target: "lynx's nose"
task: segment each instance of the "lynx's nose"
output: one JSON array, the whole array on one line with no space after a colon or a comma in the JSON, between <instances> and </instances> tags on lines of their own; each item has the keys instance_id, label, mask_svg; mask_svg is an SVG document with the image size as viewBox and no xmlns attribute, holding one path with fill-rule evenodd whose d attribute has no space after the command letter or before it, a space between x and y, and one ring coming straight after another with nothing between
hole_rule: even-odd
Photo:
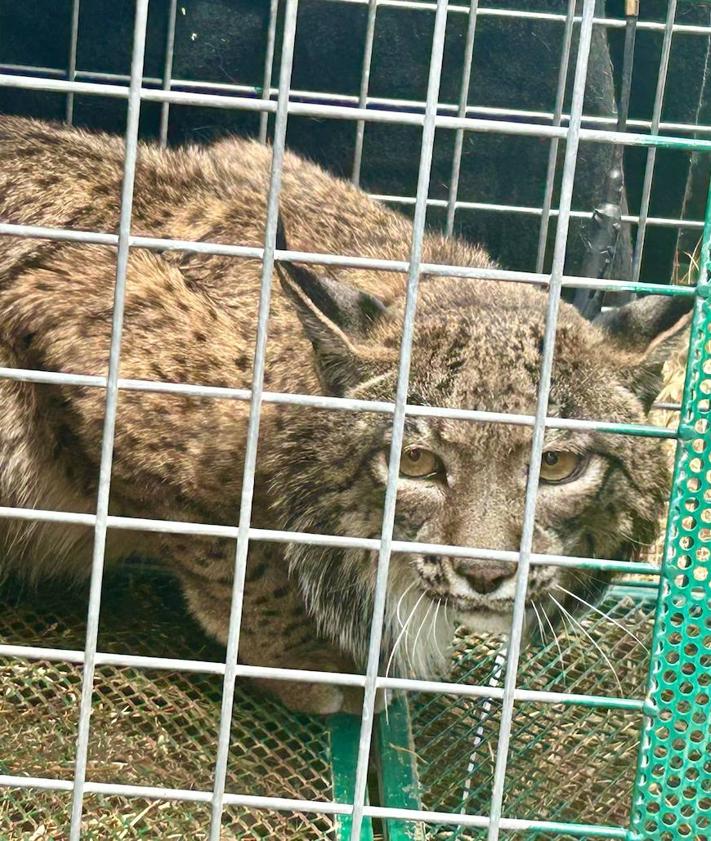
<instances>
[{"instance_id":1,"label":"lynx's nose","mask_svg":"<svg viewBox=\"0 0 711 841\"><path fill-rule=\"evenodd\" d=\"M476 592L482 595L487 595L495 591L502 584L515 576L516 568L514 564L480 561L464 561L456 564L456 570Z\"/></svg>"}]
</instances>

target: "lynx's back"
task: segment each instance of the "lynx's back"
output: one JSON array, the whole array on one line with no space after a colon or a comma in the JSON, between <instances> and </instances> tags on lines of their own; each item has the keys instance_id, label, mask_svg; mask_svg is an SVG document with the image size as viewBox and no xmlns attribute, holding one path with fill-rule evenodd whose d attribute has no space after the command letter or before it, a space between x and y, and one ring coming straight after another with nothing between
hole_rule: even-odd
<instances>
[{"instance_id":1,"label":"lynx's back","mask_svg":"<svg viewBox=\"0 0 711 841\"><path fill-rule=\"evenodd\" d=\"M180 251L132 248L129 262L120 375L126 378L250 388L261 268L260 260ZM116 252L115 247L11 236L0 239L0 365L99 376L107 371ZM272 151L254 141L231 138L209 146L162 151L149 144L139 144L131 229L133 235L262 247ZM209 493L236 488L241 471L241 447L232 446L246 422L246 405L187 401L127 393L120 400L113 491L117 511L137 511L136 498L164 516L181 516L192 493L194 508L215 514L212 500L203 507L199 498L210 480L196 476L194 449L222 469ZM0 118L0 220L15 224L115 234L118 229L124 146L122 138L24 119ZM0 448L5 466L0 481L4 505L92 512L103 411L101 391L0 380ZM280 203L291 249L405 260L409 251L410 223L342 180L289 153L285 159ZM272 391L316 393L320 390L309 342L291 305L276 282L273 287L265 386ZM76 528L60 529L2 521L13 550L0 564L19 554L35 570L43 557L52 566L74 568L76 555L86 556L89 534ZM404 291L402 274L345 269L341 274L353 285L390 302ZM488 264L485 253L434 237L426 242L426 259ZM167 461L181 469L178 494L165 493ZM144 469L122 471L122 451L135 450ZM264 406L264 437L279 418L279 408ZM227 523L234 518L231 493L216 505ZM226 426L230 429L224 459L214 440ZM159 457L148 451L161 445L165 448Z\"/></svg>"},{"instance_id":2,"label":"lynx's back","mask_svg":"<svg viewBox=\"0 0 711 841\"><path fill-rule=\"evenodd\" d=\"M209 147L168 150L139 145L131 229L133 236L182 240L183 244L132 242L127 269L119 376L128 380L250 389L262 264L260 258L196 252L185 241L263 247L271 150L252 141L228 138ZM404 304L405 273L359 268L331 268L283 262L272 287L264 384L267 391L391 401L395 393ZM535 410L547 295L527 284L458 278L425 274L419 288L408 403L529 415ZM169 393L148 388L120 390L114 441L110 513L125 516L234 526L240 504L248 402ZM388 412L346 412L266 401L262 407L251 524L263 528L370 538L380 535L392 417ZM529 426L411 416L405 426L394 537L420 544L514 550L519 547L531 438ZM368 549L251 542L240 653L247 663L347 671L364 663L377 555ZM0 238L0 367L105 376L111 336L116 260L115 245L10 236ZM535 553L620 558L654 537L667 481L666 455L656 442L570 429L549 430L536 510ZM0 505L93 513L104 417L103 389L0 379ZM116 234L124 145L118 138L25 120L0 117L0 221L7 223ZM565 303L560 310L549 414L565 417L643 422L659 381L665 344L679 328L680 302L650 299L637 302L593 327ZM485 631L507 628L513 601L514 566L412 552L399 552L391 565L383 656L389 664L401 643L397 671L429 674L441 667L453 617L430 607L445 603L461 621ZM285 155L279 208L290 250L407 261L412 224L351 185L292 154ZM190 608L209 633L226 640L235 564L232 540L109 530L108 559L139 552L157 557L177 573ZM1 519L0 565L36 577L53 573L87 575L91 558L92 529ZM592 594L604 585L605 577L537 564L529 574L528 603L555 616L547 595L555 588ZM421 257L428 264L493 268L491 259L476 246L428 232ZM341 689L320 685L292 696L287 684L275 687L288 704L330 713L346 704ZM434 622L418 647L401 623L400 607L418 629Z\"/></svg>"}]
</instances>

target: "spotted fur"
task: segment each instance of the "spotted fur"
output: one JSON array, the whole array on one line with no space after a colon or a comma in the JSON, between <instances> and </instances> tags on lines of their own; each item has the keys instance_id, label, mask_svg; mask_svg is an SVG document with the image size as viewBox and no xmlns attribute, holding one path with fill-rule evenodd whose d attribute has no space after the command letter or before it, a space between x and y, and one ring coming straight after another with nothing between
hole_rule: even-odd
<instances>
[{"instance_id":1,"label":"spotted fur","mask_svg":"<svg viewBox=\"0 0 711 841\"><path fill-rule=\"evenodd\" d=\"M123 378L250 388L261 265L254 259L132 248L128 263L121 369ZM344 396L389 401L394 397L404 299L404 276L399 273L286 265L273 285L265 382L268 391ZM527 285L426 276L421 283L410 382L410 403L531 414L535 408L546 294ZM110 505L112 514L234 525L239 510L248 406L243 402L122 390L118 404ZM252 517L255 527L377 538L381 528L391 416L279 405L263 405ZM345 671L364 668L376 565L371 551L251 542L239 655L246 663ZM116 257L113 247L3 236L0 241L0 366L98 375L107 373ZM528 427L408 417L405 442L436 451L446 469L441 481L399 480L395 539L502 549L518 547L531 434ZM654 536L668 481L665 456L653 440L575 431L550 431L546 445L581 453L590 461L580 480L540 489L533 549L539 553L627 557ZM138 235L262 246L271 152L255 142L230 138L209 147L162 151L148 144L139 147L132 229ZM0 505L93 512L105 401L101 389L0 381ZM3 222L116 232L123 157L122 139L5 116L0 119L0 217ZM561 309L550 415L642 423L659 376L665 336L682 313L655 299L624 311L625 341L616 343L616 319L591 327L567 304ZM514 568L488 564L497 587L476 589L473 559L395 553L392 559L383 648L383 668L399 674L431 674L444 669L446 644L457 619L480 629L504 628L510 618ZM300 157L286 154L280 203L288 245L295 250L406 260L411 236L411 222ZM189 607L210 634L226 640L235 550L234 541L110 531L106 555L111 562L135 552L158 557L179 576ZM88 574L93 534L89 528L1 519L2 567L32 577L78 578ZM266 684L295 708L325 712L358 708L357 694L323 685L293 687L276 681ZM555 585L589 594L604 585L604 577L538 564L532 568L528 599L542 602ZM424 262L491 268L492 260L478 247L429 232L423 246Z\"/></svg>"}]
</instances>

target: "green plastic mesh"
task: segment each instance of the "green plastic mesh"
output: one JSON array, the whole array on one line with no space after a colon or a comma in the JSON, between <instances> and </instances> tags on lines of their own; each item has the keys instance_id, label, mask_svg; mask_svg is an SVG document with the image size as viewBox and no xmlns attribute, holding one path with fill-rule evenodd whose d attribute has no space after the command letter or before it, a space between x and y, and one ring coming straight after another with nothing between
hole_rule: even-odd
<instances>
[{"instance_id":1,"label":"green plastic mesh","mask_svg":"<svg viewBox=\"0 0 711 841\"><path fill-rule=\"evenodd\" d=\"M220 713L221 676L101 666L96 671L87 777L90 781L211 790ZM236 694L227 792L322 800L332 800L329 730L324 720L291 714L276 702L238 686ZM81 685L81 666L66 663L0 658L0 773L71 779ZM185 616L172 581L162 576L127 573L107 578L99 643L100 651L220 661L223 656ZM87 795L83 839L207 838L210 805ZM0 605L0 639L6 643L82 650L86 610L85 594L51 589L23 592L5 586ZM67 833L70 797L63 793L10 788L0 800L0 839L62 839ZM226 808L223 838L333 839L333 818L272 811Z\"/></svg>"},{"instance_id":2,"label":"green plastic mesh","mask_svg":"<svg viewBox=\"0 0 711 841\"><path fill-rule=\"evenodd\" d=\"M711 406L711 290L707 277L702 280L692 333L689 370L680 426L681 438L678 450L661 594L656 619L649 697L653 708L645 721L632 823L635 838L674 841L685 838L706 841L711 837L711 467L709 425ZM709 238L703 251L706 265L709 261Z\"/></svg>"},{"instance_id":3,"label":"green plastic mesh","mask_svg":"<svg viewBox=\"0 0 711 841\"><path fill-rule=\"evenodd\" d=\"M629 818L641 719L641 713L626 710L520 702L515 707L503 813L516 818L624 826ZM579 618L583 630L566 625L553 640L550 632L543 645L524 650L518 681L522 688L635 698L643 697L653 621L654 591L644 588L613 589L599 608L605 616L593 612ZM410 705L419 793L423 809L486 815L489 810L499 724L499 703L486 704L482 699L427 696L416 696ZM462 682L487 685L493 672L500 638L463 639L457 657L457 679ZM442 826L427 829L427 838L476 839L486 837L482 831ZM525 838L565 838L569 836L528 833ZM503 833L501 837L518 838L524 835Z\"/></svg>"}]
</instances>

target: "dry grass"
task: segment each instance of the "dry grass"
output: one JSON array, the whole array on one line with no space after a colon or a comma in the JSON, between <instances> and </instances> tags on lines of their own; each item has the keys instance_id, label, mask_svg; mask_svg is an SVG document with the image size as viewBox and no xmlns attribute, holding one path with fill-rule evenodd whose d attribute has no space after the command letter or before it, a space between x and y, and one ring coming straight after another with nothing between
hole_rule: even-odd
<instances>
[{"instance_id":1,"label":"dry grass","mask_svg":"<svg viewBox=\"0 0 711 841\"><path fill-rule=\"evenodd\" d=\"M580 706L519 703L515 709L505 800L505 815L518 818L627 825L641 719L636 712ZM617 625L595 614L587 614L582 624L614 666L616 679L604 658L583 634L562 629L558 639L564 661L550 635L545 646L523 652L518 684L529 689L566 691L589 695L643 698L647 667L647 651L652 629L652 603L640 603L628 597L611 596L601 607L617 621ZM488 811L494 769L499 722L498 704L485 716L481 700L423 697L414 707L413 726L425 807L435 810L484 814ZM500 638L492 637L463 640L458 665L460 679L468 683L488 683ZM431 837L470 839L486 837L475 832L439 827ZM472 763L472 747L478 730L481 738ZM641 644L627 634L620 625L640 639ZM465 795L466 779L471 781Z\"/></svg>"},{"instance_id":2,"label":"dry grass","mask_svg":"<svg viewBox=\"0 0 711 841\"><path fill-rule=\"evenodd\" d=\"M219 724L221 677L101 666L96 674L87 780L210 791ZM0 663L0 773L71 779L82 670L73 664L3 658ZM238 687L233 718L233 740L227 791L308 799L331 799L327 732L322 721L290 714L276 703ZM108 580L107 604L99 642L100 650L201 659L221 659L222 649L211 645L183 614L169 578L130 574ZM83 837L99 839L170 838L207 838L209 805L148 802L126 797L87 797ZM79 649L83 646L85 595L58 593L54 590L37 593L5 592L0 623L0 636L4 642ZM69 795L16 789L0 799L0 841L33 838L66 838ZM296 814L229 809L225 820L224 839L330 837L331 822Z\"/></svg>"},{"instance_id":3,"label":"dry grass","mask_svg":"<svg viewBox=\"0 0 711 841\"><path fill-rule=\"evenodd\" d=\"M88 779L183 788L210 788L219 713L220 677L102 667L97 671ZM611 710L517 704L506 814L617 823L625 821L639 721L637 715ZM5 659L0 665L0 743L3 747L1 772L71 779L80 679L79 668L66 664ZM237 694L228 790L299 798L330 798L327 736L321 723L291 715L275 704L241 689ZM114 580L123 590L110 598L100 640L100 649L209 658L218 653L187 622L177 620L163 579ZM458 810L480 712L476 703L429 697L413 707L425 807ZM208 806L90 796L86 802L85 835L86 839L207 838ZM616 695L620 690L597 652L581 636L561 634L563 665L551 638L543 649L526 651L520 676L524 687ZM44 594L42 615L37 614L35 597L7 598L1 621L6 641L80 648L84 600ZM69 795L17 789L0 800L0 840L66 838ZM301 815L229 810L224 839L314 839L330 837L330 826ZM643 649L616 626L592 615L584 625L614 663L625 695L640 697L647 668ZM496 709L485 723L468 808L486 810L499 719ZM456 667L461 681L487 682L497 639L463 640ZM644 641L650 639L651 615L628 598L608 605L618 619Z\"/></svg>"}]
</instances>

